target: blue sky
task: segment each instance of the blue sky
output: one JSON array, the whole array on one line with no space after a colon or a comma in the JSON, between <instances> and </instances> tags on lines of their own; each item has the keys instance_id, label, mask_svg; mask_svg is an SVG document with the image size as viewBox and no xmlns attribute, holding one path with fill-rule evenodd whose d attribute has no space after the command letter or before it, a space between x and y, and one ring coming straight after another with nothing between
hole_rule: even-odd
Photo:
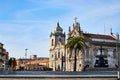
<instances>
[{"instance_id":1,"label":"blue sky","mask_svg":"<svg viewBox=\"0 0 120 80\"><path fill-rule=\"evenodd\" d=\"M30 57L30 55L36 54L40 57L49 57L49 44L50 46L49 36L51 32L56 27L56 23L59 22L61 27L63 28L67 35L68 27L73 25L75 15L79 19L77 20L81 25L82 30L85 32L100 34L109 34L110 32L110 28L112 28L114 34L119 33L120 35L120 0L0 0L0 42L2 42L9 53L10 57L23 58L25 57L25 49L28 48L27 56Z\"/></svg>"}]
</instances>

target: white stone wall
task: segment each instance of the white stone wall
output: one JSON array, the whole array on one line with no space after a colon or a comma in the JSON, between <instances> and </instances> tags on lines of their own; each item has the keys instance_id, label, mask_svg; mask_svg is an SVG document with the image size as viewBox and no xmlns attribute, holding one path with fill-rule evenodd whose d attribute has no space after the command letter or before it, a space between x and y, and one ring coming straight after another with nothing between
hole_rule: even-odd
<instances>
[{"instance_id":1,"label":"white stone wall","mask_svg":"<svg viewBox=\"0 0 120 80\"><path fill-rule=\"evenodd\" d=\"M66 54L66 71L74 71L74 64L75 60L74 62L75 56L75 51L73 50L67 49ZM77 54L76 57L76 71L82 71L83 70L84 62L84 55L82 51L81 53L81 50L76 53Z\"/></svg>"},{"instance_id":2,"label":"white stone wall","mask_svg":"<svg viewBox=\"0 0 120 80\"><path fill-rule=\"evenodd\" d=\"M53 67L53 71L59 70L63 70L62 59L63 56L65 56L65 52L64 45L63 46L60 42L59 44L57 44L55 48L51 51L50 52L50 60L49 64L52 69Z\"/></svg>"}]
</instances>

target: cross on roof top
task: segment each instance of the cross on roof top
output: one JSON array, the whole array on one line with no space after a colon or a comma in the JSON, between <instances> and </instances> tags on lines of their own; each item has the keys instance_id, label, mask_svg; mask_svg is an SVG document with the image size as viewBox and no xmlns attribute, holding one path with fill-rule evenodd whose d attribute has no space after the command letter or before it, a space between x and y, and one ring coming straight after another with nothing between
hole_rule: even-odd
<instances>
[{"instance_id":1,"label":"cross on roof top","mask_svg":"<svg viewBox=\"0 0 120 80\"><path fill-rule=\"evenodd\" d=\"M76 24L78 18L76 16L74 19Z\"/></svg>"}]
</instances>

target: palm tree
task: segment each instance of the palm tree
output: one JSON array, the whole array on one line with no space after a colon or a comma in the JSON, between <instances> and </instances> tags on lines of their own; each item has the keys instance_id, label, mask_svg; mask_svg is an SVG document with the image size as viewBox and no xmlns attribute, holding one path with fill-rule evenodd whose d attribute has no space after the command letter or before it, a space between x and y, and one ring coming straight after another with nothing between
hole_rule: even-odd
<instances>
[{"instance_id":1,"label":"palm tree","mask_svg":"<svg viewBox=\"0 0 120 80\"><path fill-rule=\"evenodd\" d=\"M83 49L83 48L85 44L85 42L84 37L80 36L72 36L74 37L69 37L67 43L65 47L68 48L72 49L73 50L74 48L75 51L75 53L74 62L75 60L74 65L74 71L76 71L76 62L77 50L79 50Z\"/></svg>"}]
</instances>

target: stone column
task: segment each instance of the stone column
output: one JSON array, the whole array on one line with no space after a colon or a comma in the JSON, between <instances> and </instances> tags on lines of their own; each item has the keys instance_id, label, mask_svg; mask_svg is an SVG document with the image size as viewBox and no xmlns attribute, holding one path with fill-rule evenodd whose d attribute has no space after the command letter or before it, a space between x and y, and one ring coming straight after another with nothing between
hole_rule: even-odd
<instances>
[{"instance_id":1,"label":"stone column","mask_svg":"<svg viewBox=\"0 0 120 80\"><path fill-rule=\"evenodd\" d=\"M86 55L87 61L90 61L90 57L89 48L86 48Z\"/></svg>"},{"instance_id":2,"label":"stone column","mask_svg":"<svg viewBox=\"0 0 120 80\"><path fill-rule=\"evenodd\" d=\"M107 57L108 53L108 49L106 47L104 50L104 55L106 55Z\"/></svg>"},{"instance_id":3,"label":"stone column","mask_svg":"<svg viewBox=\"0 0 120 80\"><path fill-rule=\"evenodd\" d=\"M85 56L83 52L84 51L79 50L79 53L77 57L77 63L76 68L77 66L76 71L82 71L84 67L85 63L84 62L84 56Z\"/></svg>"},{"instance_id":4,"label":"stone column","mask_svg":"<svg viewBox=\"0 0 120 80\"><path fill-rule=\"evenodd\" d=\"M115 61L113 57L113 53L114 55L113 51L115 50L111 49L108 49L108 63L110 68L116 67L115 66Z\"/></svg>"},{"instance_id":5,"label":"stone column","mask_svg":"<svg viewBox=\"0 0 120 80\"><path fill-rule=\"evenodd\" d=\"M85 53L84 58L85 63L87 60L87 48L84 48L84 53L85 51L84 55Z\"/></svg>"},{"instance_id":6,"label":"stone column","mask_svg":"<svg viewBox=\"0 0 120 80\"><path fill-rule=\"evenodd\" d=\"M97 53L98 53L98 49L96 48L93 49L94 56L92 57L96 57Z\"/></svg>"},{"instance_id":7,"label":"stone column","mask_svg":"<svg viewBox=\"0 0 120 80\"><path fill-rule=\"evenodd\" d=\"M91 48L93 47L89 48L90 60L91 65L89 66L93 68L94 66L94 62L93 64L94 60L93 48Z\"/></svg>"}]
</instances>

